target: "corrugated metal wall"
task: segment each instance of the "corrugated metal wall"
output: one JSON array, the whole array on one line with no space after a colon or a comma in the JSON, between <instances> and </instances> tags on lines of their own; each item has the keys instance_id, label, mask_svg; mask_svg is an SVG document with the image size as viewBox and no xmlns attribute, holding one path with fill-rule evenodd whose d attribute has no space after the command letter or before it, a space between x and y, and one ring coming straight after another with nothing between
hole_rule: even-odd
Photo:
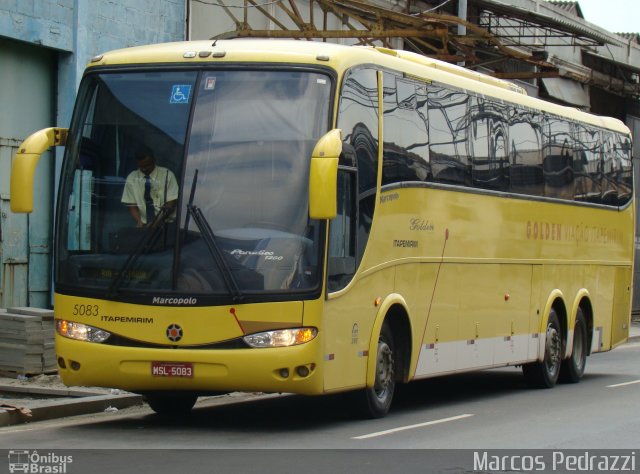
<instances>
[{"instance_id":1,"label":"corrugated metal wall","mask_svg":"<svg viewBox=\"0 0 640 474\"><path fill-rule=\"evenodd\" d=\"M51 153L45 154L36 172L34 213L28 216L12 214L9 201L11 161L20 142L35 130L54 125L56 61L57 54L51 50L15 41L0 38L0 307L27 306L50 307L50 265L52 241L51 220L53 201L53 177L54 169Z\"/></svg>"}]
</instances>

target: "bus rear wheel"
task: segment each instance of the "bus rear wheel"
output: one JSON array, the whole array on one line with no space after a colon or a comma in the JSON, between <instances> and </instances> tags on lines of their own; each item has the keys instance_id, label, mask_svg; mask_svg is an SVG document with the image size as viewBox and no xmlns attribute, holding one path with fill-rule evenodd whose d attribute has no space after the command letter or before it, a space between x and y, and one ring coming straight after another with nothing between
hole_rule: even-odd
<instances>
[{"instance_id":1,"label":"bus rear wheel","mask_svg":"<svg viewBox=\"0 0 640 474\"><path fill-rule=\"evenodd\" d=\"M150 393L144 394L144 399L154 412L163 416L175 416L186 415L190 413L197 400L197 395L186 393L174 393Z\"/></svg>"},{"instance_id":2,"label":"bus rear wheel","mask_svg":"<svg viewBox=\"0 0 640 474\"><path fill-rule=\"evenodd\" d=\"M378 342L376 358L375 377L375 381L373 387L368 387L359 393L357 398L359 411L364 418L380 418L385 416L389 411L392 401L395 389L395 359L394 348L395 350L393 335L389 325L385 323L382 327Z\"/></svg>"},{"instance_id":3,"label":"bus rear wheel","mask_svg":"<svg viewBox=\"0 0 640 474\"><path fill-rule=\"evenodd\" d=\"M552 309L549 315L546 328L545 348L544 357L542 361L525 364L522 368L525 379L531 387L540 388L552 388L556 383L560 373L562 350L562 334L558 317L554 309Z\"/></svg>"},{"instance_id":4,"label":"bus rear wheel","mask_svg":"<svg viewBox=\"0 0 640 474\"><path fill-rule=\"evenodd\" d=\"M582 310L578 309L575 322L572 349L572 353L570 357L562 361L560 376L560 381L566 383L575 383L579 382L583 375L585 370L587 353L587 347L588 343L586 322Z\"/></svg>"}]
</instances>

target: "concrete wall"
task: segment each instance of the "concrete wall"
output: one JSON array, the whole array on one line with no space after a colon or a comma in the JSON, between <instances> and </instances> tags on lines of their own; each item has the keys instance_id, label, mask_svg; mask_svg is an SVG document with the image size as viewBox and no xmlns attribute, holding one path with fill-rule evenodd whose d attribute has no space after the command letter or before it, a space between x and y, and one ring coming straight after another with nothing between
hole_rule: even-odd
<instances>
[{"instance_id":1,"label":"concrete wall","mask_svg":"<svg viewBox=\"0 0 640 474\"><path fill-rule=\"evenodd\" d=\"M105 51L138 45L185 40L186 0L0 0L0 46L5 54L0 54L0 75L3 79L0 113L0 196L0 260L7 263L0 271L0 302L6 306L19 305L48 306L51 266L50 250L52 238L51 219L56 187L63 149L56 149L54 160L43 157L37 171L38 175L38 188L45 200L37 199L38 210L29 216L11 214L8 203L11 156L20 142L31 133L47 126L69 127L76 93L84 69L90 58Z\"/></svg>"},{"instance_id":2,"label":"concrete wall","mask_svg":"<svg viewBox=\"0 0 640 474\"><path fill-rule=\"evenodd\" d=\"M74 8L75 0L0 0L0 35L38 45L61 50L72 51Z\"/></svg>"},{"instance_id":3,"label":"concrete wall","mask_svg":"<svg viewBox=\"0 0 640 474\"><path fill-rule=\"evenodd\" d=\"M90 58L104 51L145 44L183 40L185 36L185 0L0 0L0 36L9 38L56 50L60 53L58 84L57 125L67 126L70 120L73 101L83 71Z\"/></svg>"},{"instance_id":4,"label":"concrete wall","mask_svg":"<svg viewBox=\"0 0 640 474\"><path fill-rule=\"evenodd\" d=\"M31 133L34 128L46 128L54 121L55 73L56 56L53 51L23 42L0 38L0 113L0 307L24 306L30 304L41 307L46 306L49 300L50 280L49 264L51 253L51 231L53 176L53 165L50 152L44 155L36 171L35 180L34 212L28 216L11 213L9 204L10 176L12 159L23 137Z\"/></svg>"},{"instance_id":5,"label":"concrete wall","mask_svg":"<svg viewBox=\"0 0 640 474\"><path fill-rule=\"evenodd\" d=\"M71 105L84 68L91 57L106 51L139 45L183 40L185 27L185 0L75 0L73 47L74 57L62 59L60 66L61 94L59 120L63 123L68 123L71 116Z\"/></svg>"}]
</instances>

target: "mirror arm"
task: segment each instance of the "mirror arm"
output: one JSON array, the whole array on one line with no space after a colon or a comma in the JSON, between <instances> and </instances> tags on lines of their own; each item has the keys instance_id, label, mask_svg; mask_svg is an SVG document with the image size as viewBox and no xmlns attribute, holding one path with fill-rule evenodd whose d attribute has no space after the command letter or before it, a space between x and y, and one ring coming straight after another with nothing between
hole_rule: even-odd
<instances>
[{"instance_id":1,"label":"mirror arm","mask_svg":"<svg viewBox=\"0 0 640 474\"><path fill-rule=\"evenodd\" d=\"M35 170L41 154L53 146L65 146L68 135L68 128L61 128L53 127L41 130L31 135L25 139L19 147L12 166L10 189L11 201L11 210L15 213L30 213L33 209L33 185Z\"/></svg>"}]
</instances>

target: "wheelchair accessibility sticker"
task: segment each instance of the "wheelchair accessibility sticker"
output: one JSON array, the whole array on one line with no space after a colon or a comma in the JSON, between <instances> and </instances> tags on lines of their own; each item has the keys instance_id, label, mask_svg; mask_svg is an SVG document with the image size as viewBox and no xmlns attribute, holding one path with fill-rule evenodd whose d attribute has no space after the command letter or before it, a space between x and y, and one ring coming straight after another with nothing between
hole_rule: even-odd
<instances>
[{"instance_id":1,"label":"wheelchair accessibility sticker","mask_svg":"<svg viewBox=\"0 0 640 474\"><path fill-rule=\"evenodd\" d=\"M170 102L172 104L187 104L189 100L192 86L190 85L173 85L171 93Z\"/></svg>"}]
</instances>

